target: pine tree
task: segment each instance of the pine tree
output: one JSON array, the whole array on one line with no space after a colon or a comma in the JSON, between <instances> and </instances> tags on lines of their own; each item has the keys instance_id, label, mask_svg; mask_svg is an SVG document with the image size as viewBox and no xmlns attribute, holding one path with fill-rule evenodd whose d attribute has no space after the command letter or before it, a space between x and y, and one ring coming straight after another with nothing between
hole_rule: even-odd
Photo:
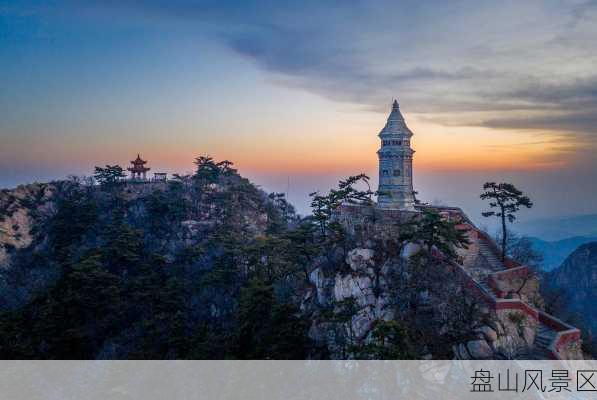
<instances>
[{"instance_id":1,"label":"pine tree","mask_svg":"<svg viewBox=\"0 0 597 400\"><path fill-rule=\"evenodd\" d=\"M505 260L508 240L506 235L508 235L506 221L511 223L515 221L516 217L515 213L519 211L521 207L531 208L533 204L529 198L513 185L508 183L504 183L486 182L483 187L484 192L479 197L484 200L490 199L489 207L498 209L498 211L488 211L481 213L485 217L495 216L501 220L502 236L502 261Z\"/></svg>"}]
</instances>

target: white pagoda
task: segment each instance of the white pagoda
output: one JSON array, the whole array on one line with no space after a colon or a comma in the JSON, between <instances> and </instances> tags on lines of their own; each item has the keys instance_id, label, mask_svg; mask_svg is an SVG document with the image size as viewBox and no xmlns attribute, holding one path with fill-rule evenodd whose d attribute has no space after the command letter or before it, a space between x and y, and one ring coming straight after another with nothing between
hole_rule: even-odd
<instances>
[{"instance_id":1,"label":"white pagoda","mask_svg":"<svg viewBox=\"0 0 597 400\"><path fill-rule=\"evenodd\" d=\"M414 205L415 201L412 178L412 159L414 152L410 146L410 140L413 134L407 126L399 108L398 102L394 100L391 112L384 127L378 135L381 140L381 146L377 153L379 158L379 172L378 207L385 209L392 209L408 211L415 211Z\"/></svg>"}]
</instances>

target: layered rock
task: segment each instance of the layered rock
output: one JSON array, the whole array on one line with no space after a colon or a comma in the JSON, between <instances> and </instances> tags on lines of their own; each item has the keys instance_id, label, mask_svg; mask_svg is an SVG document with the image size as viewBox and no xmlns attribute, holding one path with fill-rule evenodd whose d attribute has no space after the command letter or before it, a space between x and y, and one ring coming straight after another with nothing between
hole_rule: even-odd
<instances>
[{"instance_id":1,"label":"layered rock","mask_svg":"<svg viewBox=\"0 0 597 400\"><path fill-rule=\"evenodd\" d=\"M11 263L11 256L19 250L27 247L32 244L34 237L33 229L35 224L42 218L48 216L53 210L53 198L58 186L54 184L46 184L34 183L36 184L22 185L12 190L4 190L0 191L0 267L5 268L9 268Z\"/></svg>"}]
</instances>

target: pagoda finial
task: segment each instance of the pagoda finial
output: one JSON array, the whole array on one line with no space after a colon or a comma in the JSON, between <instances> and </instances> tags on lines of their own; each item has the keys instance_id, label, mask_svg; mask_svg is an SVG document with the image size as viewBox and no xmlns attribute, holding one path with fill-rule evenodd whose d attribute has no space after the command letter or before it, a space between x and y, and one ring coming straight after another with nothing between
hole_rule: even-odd
<instances>
[{"instance_id":1,"label":"pagoda finial","mask_svg":"<svg viewBox=\"0 0 597 400\"><path fill-rule=\"evenodd\" d=\"M392 108L394 109L398 109L399 107L399 105L396 98L395 100L394 98Z\"/></svg>"}]
</instances>

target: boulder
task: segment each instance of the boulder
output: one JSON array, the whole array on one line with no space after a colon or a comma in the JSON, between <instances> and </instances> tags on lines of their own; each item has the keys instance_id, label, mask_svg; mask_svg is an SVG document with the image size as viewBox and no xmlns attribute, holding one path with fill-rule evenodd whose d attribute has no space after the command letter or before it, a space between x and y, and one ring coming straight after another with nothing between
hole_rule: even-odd
<instances>
[{"instance_id":1,"label":"boulder","mask_svg":"<svg viewBox=\"0 0 597 400\"><path fill-rule=\"evenodd\" d=\"M466 348L464 344L460 344L456 346L453 346L453 350L455 355L456 360L457 359L463 360L467 360L471 359L470 355Z\"/></svg>"},{"instance_id":2,"label":"boulder","mask_svg":"<svg viewBox=\"0 0 597 400\"><path fill-rule=\"evenodd\" d=\"M522 329L522 336L527 345L530 346L533 344L535 337L535 329L532 327L528 326L524 326Z\"/></svg>"},{"instance_id":3,"label":"boulder","mask_svg":"<svg viewBox=\"0 0 597 400\"><path fill-rule=\"evenodd\" d=\"M493 342L497 340L498 336L496 331L490 327L485 325L480 328L479 327L479 332L481 332L486 340L489 342Z\"/></svg>"},{"instance_id":4,"label":"boulder","mask_svg":"<svg viewBox=\"0 0 597 400\"><path fill-rule=\"evenodd\" d=\"M351 322L354 335L359 339L363 339L371 330L373 325L374 319L371 311L368 307L360 310L357 314L353 316Z\"/></svg>"},{"instance_id":5,"label":"boulder","mask_svg":"<svg viewBox=\"0 0 597 400\"><path fill-rule=\"evenodd\" d=\"M498 337L505 334L504 328L500 320L492 320L494 321L490 321L489 324L492 329L497 332L498 336Z\"/></svg>"},{"instance_id":6,"label":"boulder","mask_svg":"<svg viewBox=\"0 0 597 400\"><path fill-rule=\"evenodd\" d=\"M466 346L470 354L473 359L488 359L493 356L493 352L491 348L488 343L484 340L474 340L467 342Z\"/></svg>"},{"instance_id":7,"label":"boulder","mask_svg":"<svg viewBox=\"0 0 597 400\"><path fill-rule=\"evenodd\" d=\"M401 254L402 259L407 259L418 253L422 247L418 244L408 242L403 248Z\"/></svg>"},{"instance_id":8,"label":"boulder","mask_svg":"<svg viewBox=\"0 0 597 400\"><path fill-rule=\"evenodd\" d=\"M374 257L374 250L365 248L357 248L348 252L346 258L346 262L350 267L354 271L366 271L368 267L373 266L374 264L373 255Z\"/></svg>"}]
</instances>

